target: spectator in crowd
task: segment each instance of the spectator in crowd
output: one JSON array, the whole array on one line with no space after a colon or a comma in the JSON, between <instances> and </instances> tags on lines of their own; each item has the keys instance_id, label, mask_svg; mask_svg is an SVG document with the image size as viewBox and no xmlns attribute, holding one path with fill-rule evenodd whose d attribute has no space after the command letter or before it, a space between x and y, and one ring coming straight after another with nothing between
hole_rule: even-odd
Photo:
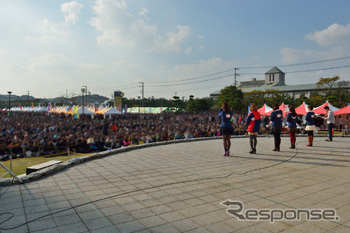
<instances>
[{"instance_id":1,"label":"spectator in crowd","mask_svg":"<svg viewBox=\"0 0 350 233\"><path fill-rule=\"evenodd\" d=\"M220 136L220 126L217 113L213 111L194 114L192 113L169 113L146 115L139 114L117 115L110 119L105 120L101 117L90 118L82 116L78 119L74 119L73 115L57 114L50 114L30 112L13 112L9 118L4 112L0 117L0 160L8 160L11 153L13 158L20 157L34 157L44 155L53 155L65 153L69 147L71 152L80 153L88 153L127 146L168 140L181 139L189 139L195 137L213 137ZM244 133L244 129L242 124L234 124L235 129L233 134L240 135ZM238 113L234 117L239 118Z\"/></svg>"}]
</instances>

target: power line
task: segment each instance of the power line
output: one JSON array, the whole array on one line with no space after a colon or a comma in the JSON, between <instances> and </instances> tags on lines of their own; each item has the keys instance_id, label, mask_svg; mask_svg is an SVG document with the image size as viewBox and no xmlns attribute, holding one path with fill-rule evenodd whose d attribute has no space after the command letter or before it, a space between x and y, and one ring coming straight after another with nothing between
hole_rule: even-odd
<instances>
[{"instance_id":1,"label":"power line","mask_svg":"<svg viewBox=\"0 0 350 233\"><path fill-rule=\"evenodd\" d=\"M183 81L200 79L224 73L235 70L234 78L240 75L241 74L253 75L254 74L266 74L264 73L237 73L236 71L239 69L247 69L266 68L270 68L273 66L262 66L260 67L242 67L230 69L210 74L206 75L199 76L191 78L188 78L180 80L173 81L151 82L143 82L146 83L153 84L160 83L164 83L164 85L155 85L160 87L171 86L176 86L190 84L204 82L210 81L227 77L232 76L232 75L218 77L216 78L193 82L183 82ZM350 56L346 56L344 57L340 57L331 59L308 62L283 65L278 66L280 67L288 67L295 66L308 65L327 62L342 60L350 59ZM348 65L344 66L340 66L324 68L316 69L303 70L284 72L287 73L297 73L308 72L324 70L336 69L348 67L350 66Z\"/></svg>"},{"instance_id":2,"label":"power line","mask_svg":"<svg viewBox=\"0 0 350 233\"><path fill-rule=\"evenodd\" d=\"M203 80L191 82L188 82L176 84L172 84L156 85L152 87L158 87L173 86L177 86L181 85L192 84L204 82L215 80L221 79L223 78L230 77L234 76L234 74L231 74L227 75L214 78Z\"/></svg>"},{"instance_id":3,"label":"power line","mask_svg":"<svg viewBox=\"0 0 350 233\"><path fill-rule=\"evenodd\" d=\"M112 86L106 87L95 87L92 89L104 90L123 88L132 86L137 85L138 85L138 82L136 82L134 83L125 85L121 85L110 87Z\"/></svg>"},{"instance_id":4,"label":"power line","mask_svg":"<svg viewBox=\"0 0 350 233\"><path fill-rule=\"evenodd\" d=\"M298 63L284 65L280 65L277 67L287 67L296 66L307 65L320 63L331 62L335 61L342 60L350 59L350 56L344 56L346 57L342 57L336 58L323 60L315 61L310 62ZM253 69L266 68L270 68L274 66L256 66L254 67L238 67L241 69Z\"/></svg>"},{"instance_id":5,"label":"power line","mask_svg":"<svg viewBox=\"0 0 350 233\"><path fill-rule=\"evenodd\" d=\"M330 67L325 68L313 69L303 70L291 71L283 72L286 73L294 73L311 72L316 71L329 70L334 69L345 68L350 67L350 65L346 65L342 66ZM243 74L247 75L251 75L266 74L264 73L240 73Z\"/></svg>"},{"instance_id":6,"label":"power line","mask_svg":"<svg viewBox=\"0 0 350 233\"><path fill-rule=\"evenodd\" d=\"M227 70L226 70L210 74L201 76L194 77L192 78L188 78L180 80L169 81L155 82L144 82L147 83L167 83L180 82L189 80L193 80L207 77L213 76L219 74L225 73L231 71L235 70L233 69L229 69Z\"/></svg>"}]
</instances>

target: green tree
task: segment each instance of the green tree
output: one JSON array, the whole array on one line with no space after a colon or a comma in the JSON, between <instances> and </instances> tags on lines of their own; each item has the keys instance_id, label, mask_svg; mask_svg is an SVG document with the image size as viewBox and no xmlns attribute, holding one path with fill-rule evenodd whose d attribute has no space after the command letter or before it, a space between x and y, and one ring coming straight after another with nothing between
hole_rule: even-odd
<instances>
[{"instance_id":1,"label":"green tree","mask_svg":"<svg viewBox=\"0 0 350 233\"><path fill-rule=\"evenodd\" d=\"M304 101L306 104L310 104L311 103L309 98L307 98L305 94L301 94L295 101L296 105L295 103L296 108L298 106L300 106Z\"/></svg>"},{"instance_id":2,"label":"green tree","mask_svg":"<svg viewBox=\"0 0 350 233\"><path fill-rule=\"evenodd\" d=\"M322 105L324 102L324 98L322 96L316 95L317 96L312 96L310 99L310 101L314 107L316 107Z\"/></svg>"},{"instance_id":3,"label":"green tree","mask_svg":"<svg viewBox=\"0 0 350 233\"><path fill-rule=\"evenodd\" d=\"M189 100L187 106L187 111L194 112L201 111L205 111L210 109L210 107L206 99L202 98L203 99L197 99Z\"/></svg>"},{"instance_id":4,"label":"green tree","mask_svg":"<svg viewBox=\"0 0 350 233\"><path fill-rule=\"evenodd\" d=\"M250 103L255 103L256 105L260 107L264 105L266 100L265 99L266 92L264 91L252 91L250 92L244 93L244 103L247 107Z\"/></svg>"},{"instance_id":5,"label":"green tree","mask_svg":"<svg viewBox=\"0 0 350 233\"><path fill-rule=\"evenodd\" d=\"M220 91L221 95L218 98L218 104L221 106L223 102L227 102L230 107L234 110L239 111L243 110L244 106L244 96L242 91L236 88L236 86L232 85L226 87Z\"/></svg>"}]
</instances>

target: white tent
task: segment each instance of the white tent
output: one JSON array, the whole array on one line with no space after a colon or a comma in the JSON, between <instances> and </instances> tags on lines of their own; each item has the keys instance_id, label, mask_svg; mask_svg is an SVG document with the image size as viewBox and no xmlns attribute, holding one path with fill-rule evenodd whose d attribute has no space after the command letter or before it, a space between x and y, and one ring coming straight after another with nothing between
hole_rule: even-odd
<instances>
[{"instance_id":1,"label":"white tent","mask_svg":"<svg viewBox=\"0 0 350 233\"><path fill-rule=\"evenodd\" d=\"M91 111L84 107L84 111L83 112L83 107L81 107L77 110L77 114L80 115L84 114L85 115L94 115L95 113Z\"/></svg>"},{"instance_id":2,"label":"white tent","mask_svg":"<svg viewBox=\"0 0 350 233\"><path fill-rule=\"evenodd\" d=\"M109 118L111 118L111 115L122 114L122 112L112 107L110 108L105 111L101 111L104 115L105 116L109 115Z\"/></svg>"},{"instance_id":3,"label":"white tent","mask_svg":"<svg viewBox=\"0 0 350 233\"><path fill-rule=\"evenodd\" d=\"M43 107L35 109L36 112L48 112L48 108L46 107Z\"/></svg>"}]
</instances>

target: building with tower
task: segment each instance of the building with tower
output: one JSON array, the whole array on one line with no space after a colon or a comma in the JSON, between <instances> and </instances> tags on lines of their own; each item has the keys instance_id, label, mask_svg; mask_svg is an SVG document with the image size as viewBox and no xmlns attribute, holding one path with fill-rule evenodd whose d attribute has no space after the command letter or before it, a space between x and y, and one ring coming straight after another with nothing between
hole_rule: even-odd
<instances>
[{"instance_id":1,"label":"building with tower","mask_svg":"<svg viewBox=\"0 0 350 233\"><path fill-rule=\"evenodd\" d=\"M290 85L286 85L285 81L286 81L285 73L277 67L275 66L269 70L265 74L265 80L258 80L254 78L250 81L244 81L240 82L237 88L241 89L245 93L255 91L266 91L271 90L289 94L292 98L297 98L301 95L304 95L309 98L311 97L312 93L317 92L323 89L314 84ZM221 89L210 94L210 97L217 98L220 94ZM350 90L350 86L346 86L348 87L344 88Z\"/></svg>"}]
</instances>

